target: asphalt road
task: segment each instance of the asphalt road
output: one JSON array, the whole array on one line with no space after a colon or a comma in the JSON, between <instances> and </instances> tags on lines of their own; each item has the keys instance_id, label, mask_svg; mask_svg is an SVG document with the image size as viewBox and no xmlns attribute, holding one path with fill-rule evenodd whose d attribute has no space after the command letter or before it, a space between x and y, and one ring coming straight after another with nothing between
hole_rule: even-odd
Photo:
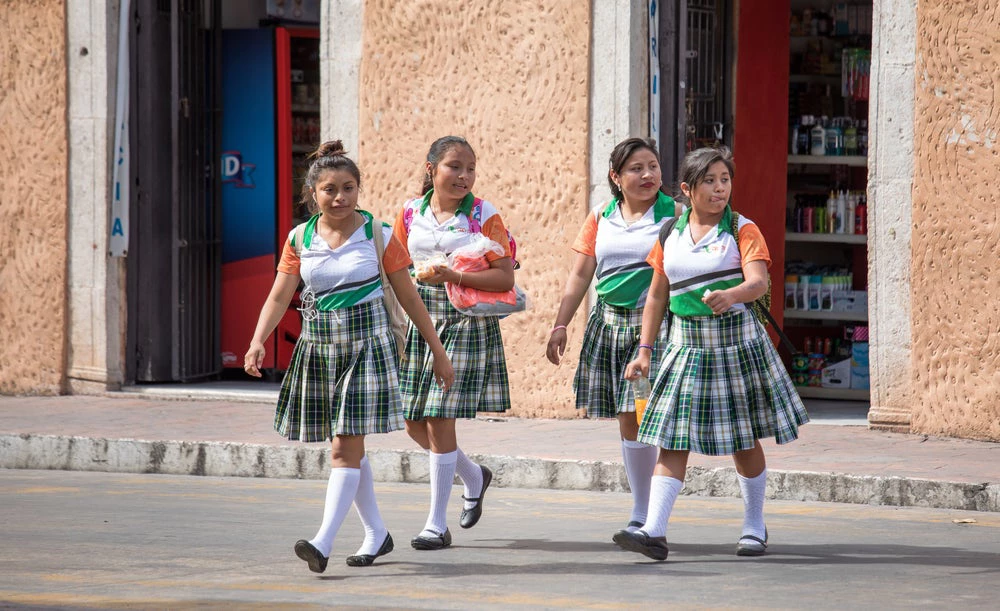
<instances>
[{"instance_id":1,"label":"asphalt road","mask_svg":"<svg viewBox=\"0 0 1000 611\"><path fill-rule=\"evenodd\" d=\"M368 568L347 568L342 558L354 552L362 537L360 523L352 510L339 534L326 574L315 575L291 552L294 540L313 536L321 516L326 482L267 479L221 478L79 472L0 470L0 608L202 609L309 608L558 609L663 608L712 608L825 609L996 608L1000 579L1000 514L818 503L768 502L769 554L761 558L738 558L733 553L741 522L742 501L681 496L669 531L670 559L660 564L615 548L611 534L627 521L627 494L491 488L481 523L470 531L458 528L461 487L454 488L450 516L455 543L451 549L433 552L411 550L409 540L423 525L429 492L423 485L379 484L376 491L397 549Z\"/></svg>"}]
</instances>

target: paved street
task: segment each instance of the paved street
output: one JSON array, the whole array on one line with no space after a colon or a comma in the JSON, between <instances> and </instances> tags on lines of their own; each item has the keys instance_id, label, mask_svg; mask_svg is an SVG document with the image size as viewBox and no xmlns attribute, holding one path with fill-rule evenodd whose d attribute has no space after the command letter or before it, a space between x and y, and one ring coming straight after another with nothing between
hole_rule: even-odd
<instances>
[{"instance_id":1,"label":"paved street","mask_svg":"<svg viewBox=\"0 0 1000 611\"><path fill-rule=\"evenodd\" d=\"M281 606L314 607L489 609L632 608L670 605L676 608L941 608L985 608L994 606L1000 572L1000 513L770 501L767 506L772 552L764 558L737 558L733 554L742 508L740 499L680 497L672 523L670 560L659 564L619 550L609 541L612 533L626 521L628 498L626 494L499 488L490 490L483 520L474 530L457 528L461 487L455 487L452 503L453 549L436 552L414 552L407 542L422 526L429 492L424 485L377 484L379 499L397 549L370 568L349 568L343 562L361 540L361 526L352 510L339 536L326 574L314 575L291 553L294 540L312 537L321 515L326 482L255 478L225 478L60 471L0 470L3 528L0 550L0 608L257 608Z\"/></svg>"}]
</instances>

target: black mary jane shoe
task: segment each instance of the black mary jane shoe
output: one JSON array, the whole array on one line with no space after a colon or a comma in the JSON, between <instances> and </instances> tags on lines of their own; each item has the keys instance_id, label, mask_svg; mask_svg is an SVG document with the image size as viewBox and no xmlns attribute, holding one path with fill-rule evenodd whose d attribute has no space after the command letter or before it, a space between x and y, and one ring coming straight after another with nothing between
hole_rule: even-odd
<instances>
[{"instance_id":1,"label":"black mary jane shoe","mask_svg":"<svg viewBox=\"0 0 1000 611\"><path fill-rule=\"evenodd\" d=\"M651 537L643 531L630 532L624 529L618 531L613 537L613 541L625 550L640 553L652 559L661 561L666 559L668 555L668 547L665 537Z\"/></svg>"},{"instance_id":2,"label":"black mary jane shoe","mask_svg":"<svg viewBox=\"0 0 1000 611\"><path fill-rule=\"evenodd\" d=\"M317 573L323 573L327 567L328 557L323 556L309 541L303 540L299 540L295 543L294 550L297 557L307 562L309 567L310 571Z\"/></svg>"},{"instance_id":3,"label":"black mary jane shoe","mask_svg":"<svg viewBox=\"0 0 1000 611\"><path fill-rule=\"evenodd\" d=\"M471 498L461 497L467 501L471 501L477 504L470 509L463 509L460 518L460 526L464 529L471 528L477 524L481 517L483 509L483 500L486 492L493 478L492 472L487 466L480 465L482 473L482 486L479 498Z\"/></svg>"},{"instance_id":4,"label":"black mary jane shoe","mask_svg":"<svg viewBox=\"0 0 1000 611\"><path fill-rule=\"evenodd\" d=\"M434 536L424 536L418 535L411 540L411 546L417 550L436 550L443 549L450 546L452 542L452 536L447 528L444 533L435 533Z\"/></svg>"},{"instance_id":5,"label":"black mary jane shoe","mask_svg":"<svg viewBox=\"0 0 1000 611\"><path fill-rule=\"evenodd\" d=\"M753 535L742 535L739 540L737 545L736 552L736 556L761 556L766 554L768 534L765 528L765 536L763 540Z\"/></svg>"},{"instance_id":6,"label":"black mary jane shoe","mask_svg":"<svg viewBox=\"0 0 1000 611\"><path fill-rule=\"evenodd\" d=\"M368 554L359 554L346 557L346 565L354 567L371 566L377 557L385 555L393 551L394 547L394 542L388 531L383 543L374 555Z\"/></svg>"}]
</instances>

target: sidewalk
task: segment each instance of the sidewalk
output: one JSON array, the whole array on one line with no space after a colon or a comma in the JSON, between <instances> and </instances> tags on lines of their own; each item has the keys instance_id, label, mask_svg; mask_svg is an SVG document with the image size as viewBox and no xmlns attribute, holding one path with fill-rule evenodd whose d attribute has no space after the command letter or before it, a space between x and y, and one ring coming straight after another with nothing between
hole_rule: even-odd
<instances>
[{"instance_id":1,"label":"sidewalk","mask_svg":"<svg viewBox=\"0 0 1000 611\"><path fill-rule=\"evenodd\" d=\"M200 395L178 386L173 399L163 387L96 396L0 397L0 468L59 469L149 473L326 479L328 445L289 442L272 431L274 391L217 390ZM764 442L769 468L768 497L778 499L1000 511L1000 444L870 431L857 417L858 425L830 425L836 418L815 414L813 422L801 428L799 441L779 447L771 439ZM486 417L458 423L459 442L468 455L494 469L496 485L510 487L627 491L616 422L611 420L545 420ZM427 482L427 459L404 432L370 436L366 441L377 481ZM708 496L739 496L731 460L692 454L684 493Z\"/></svg>"}]
</instances>

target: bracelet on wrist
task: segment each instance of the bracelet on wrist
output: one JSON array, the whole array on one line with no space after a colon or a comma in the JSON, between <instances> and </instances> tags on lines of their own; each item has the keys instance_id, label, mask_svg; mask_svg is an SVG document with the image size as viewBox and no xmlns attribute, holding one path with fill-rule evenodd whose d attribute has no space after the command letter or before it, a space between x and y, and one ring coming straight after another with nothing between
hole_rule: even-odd
<instances>
[{"instance_id":1,"label":"bracelet on wrist","mask_svg":"<svg viewBox=\"0 0 1000 611\"><path fill-rule=\"evenodd\" d=\"M645 348L649 350L651 353L653 350L653 346L649 344L639 344L638 348L640 349Z\"/></svg>"},{"instance_id":2,"label":"bracelet on wrist","mask_svg":"<svg viewBox=\"0 0 1000 611\"><path fill-rule=\"evenodd\" d=\"M564 325L558 325L553 327L550 331L550 335L558 330L566 330L568 326Z\"/></svg>"}]
</instances>

